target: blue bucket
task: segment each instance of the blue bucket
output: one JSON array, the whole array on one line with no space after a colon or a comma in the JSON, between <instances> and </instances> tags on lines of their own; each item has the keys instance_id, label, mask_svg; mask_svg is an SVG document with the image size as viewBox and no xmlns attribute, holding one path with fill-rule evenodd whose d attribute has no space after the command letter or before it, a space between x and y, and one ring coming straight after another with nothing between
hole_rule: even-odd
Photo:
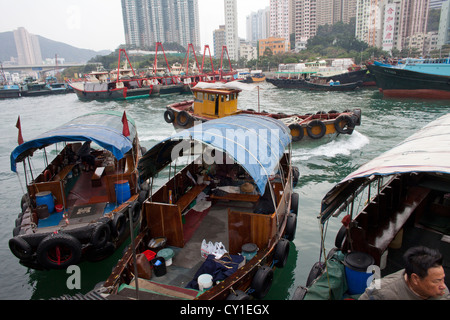
<instances>
[{"instance_id":1,"label":"blue bucket","mask_svg":"<svg viewBox=\"0 0 450 320\"><path fill-rule=\"evenodd\" d=\"M348 292L350 295L363 294L367 287L367 281L372 274L373 273L367 273L368 266L374 265L374 259L369 255L365 253L359 252L352 252L347 254L344 260L345 269L345 273L347 281L348 288Z\"/></svg>"},{"instance_id":2,"label":"blue bucket","mask_svg":"<svg viewBox=\"0 0 450 320\"><path fill-rule=\"evenodd\" d=\"M48 211L50 214L54 212L55 205L54 207L54 201L52 193L49 191L44 191L36 194L36 206L45 205L47 205L48 209Z\"/></svg>"},{"instance_id":3,"label":"blue bucket","mask_svg":"<svg viewBox=\"0 0 450 320\"><path fill-rule=\"evenodd\" d=\"M115 183L115 189L116 199L118 204L121 204L128 200L131 196L131 193L129 184L127 180L122 180Z\"/></svg>"}]
</instances>

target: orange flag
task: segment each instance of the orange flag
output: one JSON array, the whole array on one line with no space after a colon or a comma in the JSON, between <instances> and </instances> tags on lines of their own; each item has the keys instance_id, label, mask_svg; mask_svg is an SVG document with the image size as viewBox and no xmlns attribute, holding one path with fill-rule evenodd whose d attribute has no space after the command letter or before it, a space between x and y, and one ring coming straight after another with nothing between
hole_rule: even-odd
<instances>
[{"instance_id":1,"label":"orange flag","mask_svg":"<svg viewBox=\"0 0 450 320\"><path fill-rule=\"evenodd\" d=\"M19 115L16 125L16 129L17 127L19 131L18 134L18 144L20 145L24 143L24 141L22 135L21 125L20 121L20 117Z\"/></svg>"},{"instance_id":2,"label":"orange flag","mask_svg":"<svg viewBox=\"0 0 450 320\"><path fill-rule=\"evenodd\" d=\"M130 134L126 112L124 111L122 119L123 127L123 135L127 137L131 135Z\"/></svg>"}]
</instances>

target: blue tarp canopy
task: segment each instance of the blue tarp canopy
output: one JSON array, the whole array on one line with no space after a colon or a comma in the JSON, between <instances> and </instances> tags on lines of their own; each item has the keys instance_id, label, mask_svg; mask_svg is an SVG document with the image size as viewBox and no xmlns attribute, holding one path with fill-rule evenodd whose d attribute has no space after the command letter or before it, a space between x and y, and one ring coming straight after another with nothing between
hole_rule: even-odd
<instances>
[{"instance_id":1,"label":"blue tarp canopy","mask_svg":"<svg viewBox=\"0 0 450 320\"><path fill-rule=\"evenodd\" d=\"M131 150L133 141L136 134L136 127L134 121L127 115L127 119L130 136L126 137L123 134L123 125L122 121L123 113L110 111L87 114L79 117L59 127L42 134L32 140L25 142L14 149L10 158L12 171L16 173L16 163L22 161L36 150L60 142L72 142L91 141L108 150L119 160L123 158L125 153Z\"/></svg>"},{"instance_id":2,"label":"blue tarp canopy","mask_svg":"<svg viewBox=\"0 0 450 320\"><path fill-rule=\"evenodd\" d=\"M182 151L190 151L192 140L225 153L237 163L241 165L254 180L259 192L263 195L269 175L273 174L286 148L292 142L289 128L280 121L265 116L243 115L236 115L217 119L211 120L175 134L156 145L143 156L138 166L141 177L144 180L154 176L178 157ZM224 157L214 156L215 162L221 161Z\"/></svg>"}]
</instances>

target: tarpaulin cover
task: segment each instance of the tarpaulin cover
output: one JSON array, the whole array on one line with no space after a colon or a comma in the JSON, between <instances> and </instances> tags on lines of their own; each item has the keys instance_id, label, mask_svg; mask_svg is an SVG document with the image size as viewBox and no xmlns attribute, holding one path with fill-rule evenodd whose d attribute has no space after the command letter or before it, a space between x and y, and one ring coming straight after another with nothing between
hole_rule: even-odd
<instances>
[{"instance_id":1,"label":"tarpaulin cover","mask_svg":"<svg viewBox=\"0 0 450 320\"><path fill-rule=\"evenodd\" d=\"M159 143L147 152L140 161L138 166L141 177L144 180L154 176L178 157L181 146L186 145L190 148L190 141L196 141L223 152L240 164L254 180L259 192L263 194L269 177L277 167L280 159L291 142L290 129L280 121L265 116L243 115L236 115L217 119L211 120L175 134Z\"/></svg>"},{"instance_id":2,"label":"tarpaulin cover","mask_svg":"<svg viewBox=\"0 0 450 320\"><path fill-rule=\"evenodd\" d=\"M134 121L128 115L127 117L130 136L126 137L123 134L123 125L122 121L123 113L119 112L110 111L106 112L99 112L87 114L79 117L59 127L42 134L32 140L25 142L14 149L10 156L11 170L16 173L16 163L24 160L25 157L32 154L35 150L60 142L72 142L91 141L108 150L119 160L123 158L124 154L132 149L132 143L136 134L136 127Z\"/></svg>"},{"instance_id":3,"label":"tarpaulin cover","mask_svg":"<svg viewBox=\"0 0 450 320\"><path fill-rule=\"evenodd\" d=\"M342 199L339 194L350 194L366 181L373 176L387 176L398 174L427 172L450 175L450 114L447 114L432 122L393 148L363 165L340 182L326 195L322 201L322 206L321 219L323 223L332 213L332 209L339 207L335 199Z\"/></svg>"}]
</instances>

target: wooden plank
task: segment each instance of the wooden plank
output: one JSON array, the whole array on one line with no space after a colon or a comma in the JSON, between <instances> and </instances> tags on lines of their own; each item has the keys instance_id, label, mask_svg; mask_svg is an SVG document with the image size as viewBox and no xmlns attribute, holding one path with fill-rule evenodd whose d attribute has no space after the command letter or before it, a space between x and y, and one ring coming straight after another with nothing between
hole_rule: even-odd
<instances>
[{"instance_id":1,"label":"wooden plank","mask_svg":"<svg viewBox=\"0 0 450 320\"><path fill-rule=\"evenodd\" d=\"M258 201L260 197L259 195L241 194L231 193L229 193L223 196L210 195L210 198L216 200L225 200L236 201L240 201L257 202Z\"/></svg>"},{"instance_id":2,"label":"wooden plank","mask_svg":"<svg viewBox=\"0 0 450 320\"><path fill-rule=\"evenodd\" d=\"M181 215L177 206L164 203L144 202L146 216L150 232L152 237L167 237L167 245L178 247L184 247L184 236Z\"/></svg>"}]
</instances>

